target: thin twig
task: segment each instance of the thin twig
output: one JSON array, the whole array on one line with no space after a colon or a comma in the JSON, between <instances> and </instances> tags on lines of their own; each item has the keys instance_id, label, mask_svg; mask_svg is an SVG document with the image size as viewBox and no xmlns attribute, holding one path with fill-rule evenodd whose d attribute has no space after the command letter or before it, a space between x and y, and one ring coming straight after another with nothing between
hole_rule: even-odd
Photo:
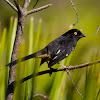
<instances>
[{"instance_id":1,"label":"thin twig","mask_svg":"<svg viewBox=\"0 0 100 100\"><path fill-rule=\"evenodd\" d=\"M98 34L99 28L100 30L100 24L96 32L95 31L95 35Z\"/></svg>"},{"instance_id":2,"label":"thin twig","mask_svg":"<svg viewBox=\"0 0 100 100\"><path fill-rule=\"evenodd\" d=\"M42 94L36 94L32 97L34 98L37 97L41 97L47 100L50 100L46 95Z\"/></svg>"},{"instance_id":3,"label":"thin twig","mask_svg":"<svg viewBox=\"0 0 100 100\"><path fill-rule=\"evenodd\" d=\"M21 8L18 2L18 0L14 0L14 2L19 12L20 10L21 12Z\"/></svg>"},{"instance_id":4,"label":"thin twig","mask_svg":"<svg viewBox=\"0 0 100 100\"><path fill-rule=\"evenodd\" d=\"M39 8L31 10L27 12L27 15L40 11L47 8L51 6L53 4L50 4L43 6Z\"/></svg>"},{"instance_id":5,"label":"thin twig","mask_svg":"<svg viewBox=\"0 0 100 100\"><path fill-rule=\"evenodd\" d=\"M37 4L39 0L37 0L34 6L33 5L33 9Z\"/></svg>"},{"instance_id":6,"label":"thin twig","mask_svg":"<svg viewBox=\"0 0 100 100\"><path fill-rule=\"evenodd\" d=\"M18 10L9 0L5 0L5 2L7 2L17 13L18 11Z\"/></svg>"},{"instance_id":7,"label":"thin twig","mask_svg":"<svg viewBox=\"0 0 100 100\"><path fill-rule=\"evenodd\" d=\"M85 99L81 93L79 91L76 86L74 82L68 69L68 67L69 67L71 66L66 66L62 64L58 63L60 65L64 68L66 68L66 71L70 78L74 87L80 96L85 100Z\"/></svg>"},{"instance_id":8,"label":"thin twig","mask_svg":"<svg viewBox=\"0 0 100 100\"><path fill-rule=\"evenodd\" d=\"M74 24L72 25L75 26L79 21L79 17L75 6L73 2L71 1L73 0L70 0L71 3L73 8L75 11L77 18L77 22Z\"/></svg>"},{"instance_id":9,"label":"thin twig","mask_svg":"<svg viewBox=\"0 0 100 100\"><path fill-rule=\"evenodd\" d=\"M68 69L66 69L66 71L70 78L74 87L80 96L85 100L85 99L78 89L77 88L74 82Z\"/></svg>"}]
</instances>

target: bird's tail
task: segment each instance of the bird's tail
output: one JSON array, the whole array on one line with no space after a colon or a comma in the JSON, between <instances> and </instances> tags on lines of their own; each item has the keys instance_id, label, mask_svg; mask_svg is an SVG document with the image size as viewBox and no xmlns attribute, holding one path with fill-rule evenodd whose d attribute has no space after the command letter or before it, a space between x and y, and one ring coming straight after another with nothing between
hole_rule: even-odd
<instances>
[{"instance_id":1,"label":"bird's tail","mask_svg":"<svg viewBox=\"0 0 100 100\"><path fill-rule=\"evenodd\" d=\"M24 57L11 62L6 65L7 66L12 66L18 63L25 61L29 59L39 57L40 58L44 57L42 56L47 54L47 52L46 48L43 49L37 52Z\"/></svg>"}]
</instances>

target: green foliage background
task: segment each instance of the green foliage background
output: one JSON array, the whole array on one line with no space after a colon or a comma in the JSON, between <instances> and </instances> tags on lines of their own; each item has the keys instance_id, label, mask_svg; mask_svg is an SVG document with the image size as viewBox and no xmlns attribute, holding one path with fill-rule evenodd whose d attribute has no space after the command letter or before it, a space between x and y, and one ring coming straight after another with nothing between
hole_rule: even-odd
<instances>
[{"instance_id":1,"label":"green foliage background","mask_svg":"<svg viewBox=\"0 0 100 100\"><path fill-rule=\"evenodd\" d=\"M49 3L52 3L52 7L49 8L31 15L27 17L23 34L22 42L20 48L19 57L25 56L32 53L37 51L43 48L49 43L56 38L64 33L70 29L72 24L76 22L76 16L71 4L69 0L40 0L36 7L34 8L36 8ZM74 65L88 62L93 61L100 59L100 51L99 53L100 45L100 29L97 35L95 37L95 33L100 24L100 0L75 0L73 1L74 3L76 8L79 15L79 23L74 26L73 28L81 29L82 33L86 35L86 38L81 39L78 43L76 48L70 56L61 62L62 64L67 65ZM58 73L54 73L50 76L47 74L39 76L36 77L21 84L16 87L14 95L14 100L26 100L30 99L39 100L46 100L42 98L33 98L33 95L38 93L39 94L43 94L47 96L52 100L83 100L83 98L78 94L73 85L69 77L66 72L56 72ZM11 54L13 46L15 35L17 23L17 18L16 20L17 15L15 11L8 5L3 1L0 1L0 100L4 100L5 96L5 92L7 88L8 78L8 74L9 68L4 66L10 62ZM86 68L79 69L71 71L70 71L73 79L78 89L81 93L86 99L87 100L100 100L100 64L95 64L97 65L89 66ZM39 66L40 62L40 59L32 59L30 60L22 63L17 66L16 80L19 80L33 73L48 69L46 63L41 66L42 67ZM33 0L29 6L28 10L31 9L36 1L34 0ZM58 68L62 66L60 66L56 64L52 67L54 68ZM24 2L19 0L20 4ZM10 1L13 2L13 0ZM13 17L10 16L15 16Z\"/></svg>"}]
</instances>

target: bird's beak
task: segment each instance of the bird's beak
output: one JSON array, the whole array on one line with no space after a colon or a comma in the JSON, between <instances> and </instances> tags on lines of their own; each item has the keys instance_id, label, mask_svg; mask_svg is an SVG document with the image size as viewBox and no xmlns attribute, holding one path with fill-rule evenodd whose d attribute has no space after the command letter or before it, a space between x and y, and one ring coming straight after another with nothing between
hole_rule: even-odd
<instances>
[{"instance_id":1,"label":"bird's beak","mask_svg":"<svg viewBox=\"0 0 100 100\"><path fill-rule=\"evenodd\" d=\"M81 36L82 37L86 37L83 33Z\"/></svg>"}]
</instances>

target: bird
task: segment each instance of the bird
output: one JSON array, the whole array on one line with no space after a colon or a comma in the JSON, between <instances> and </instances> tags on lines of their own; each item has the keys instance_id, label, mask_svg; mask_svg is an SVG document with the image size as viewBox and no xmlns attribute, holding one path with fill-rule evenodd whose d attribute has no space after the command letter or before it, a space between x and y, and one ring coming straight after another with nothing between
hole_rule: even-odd
<instances>
[{"instance_id":1,"label":"bird","mask_svg":"<svg viewBox=\"0 0 100 100\"><path fill-rule=\"evenodd\" d=\"M72 29L68 31L56 39L51 42L44 48L34 53L24 57L18 59L7 64L6 66L13 66L18 63L21 62L25 61L32 58L41 58L41 62L40 65L41 65L45 62L47 62L49 68L50 68L57 63L58 63L62 60L69 56L69 55L75 48L78 40L83 37L86 37L80 30L76 29Z\"/></svg>"}]
</instances>

